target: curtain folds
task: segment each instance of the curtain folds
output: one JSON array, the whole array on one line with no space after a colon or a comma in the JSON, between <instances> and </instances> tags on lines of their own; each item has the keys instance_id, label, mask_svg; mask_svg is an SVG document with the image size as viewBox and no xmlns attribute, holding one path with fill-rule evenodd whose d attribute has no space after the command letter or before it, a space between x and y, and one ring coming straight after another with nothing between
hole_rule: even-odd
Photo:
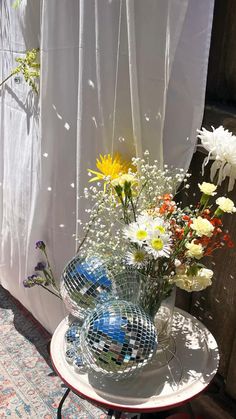
<instances>
[{"instance_id":1,"label":"curtain folds","mask_svg":"<svg viewBox=\"0 0 236 419\"><path fill-rule=\"evenodd\" d=\"M149 149L151 156L161 162L187 168L194 150L196 138L196 130L201 124L203 109L213 9L213 0L108 0L22 0L19 10L12 9L10 0L3 0L0 5L1 21L0 48L0 72L1 80L7 76L14 65L16 57L21 56L26 49L41 47L41 63L40 94L39 101L24 81L12 79L1 89L0 104L0 220L1 236L0 279L3 285L30 310L49 331L53 331L66 312L61 302L42 289L34 288L27 290L22 287L23 278L32 273L39 256L33 245L38 240L44 240L47 244L58 281L64 265L74 254L77 240L81 234L77 219L83 219L85 202L79 198L87 182L87 168L92 168L97 154L119 151L128 157Z\"/></svg>"}]
</instances>

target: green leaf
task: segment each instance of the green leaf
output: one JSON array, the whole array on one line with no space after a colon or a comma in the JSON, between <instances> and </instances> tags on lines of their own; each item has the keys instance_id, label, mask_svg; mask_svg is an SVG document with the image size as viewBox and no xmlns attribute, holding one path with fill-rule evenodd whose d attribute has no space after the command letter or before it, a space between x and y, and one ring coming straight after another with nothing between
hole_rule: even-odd
<instances>
[{"instance_id":1,"label":"green leaf","mask_svg":"<svg viewBox=\"0 0 236 419\"><path fill-rule=\"evenodd\" d=\"M196 276L200 268L201 267L197 264L194 264L190 266L187 271L187 275L190 276L190 275L192 276Z\"/></svg>"}]
</instances>

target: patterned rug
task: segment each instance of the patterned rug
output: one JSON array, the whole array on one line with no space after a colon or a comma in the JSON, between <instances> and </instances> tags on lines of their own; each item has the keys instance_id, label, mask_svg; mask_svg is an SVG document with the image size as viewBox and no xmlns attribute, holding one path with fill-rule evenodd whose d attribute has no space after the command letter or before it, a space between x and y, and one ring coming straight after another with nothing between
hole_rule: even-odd
<instances>
[{"instance_id":1,"label":"patterned rug","mask_svg":"<svg viewBox=\"0 0 236 419\"><path fill-rule=\"evenodd\" d=\"M50 336L24 308L4 289L0 285L0 418L12 418L51 419L56 418L57 407L65 390L65 386L53 371L47 350L47 346ZM100 410L83 400L72 394L68 397L63 406L63 419L91 419L93 418L102 419L107 416Z\"/></svg>"}]
</instances>

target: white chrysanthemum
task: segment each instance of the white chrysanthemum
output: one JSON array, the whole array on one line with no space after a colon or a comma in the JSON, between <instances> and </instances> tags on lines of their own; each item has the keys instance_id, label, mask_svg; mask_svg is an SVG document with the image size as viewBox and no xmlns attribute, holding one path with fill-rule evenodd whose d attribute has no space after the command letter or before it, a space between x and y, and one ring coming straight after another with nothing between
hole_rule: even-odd
<instances>
[{"instance_id":1,"label":"white chrysanthemum","mask_svg":"<svg viewBox=\"0 0 236 419\"><path fill-rule=\"evenodd\" d=\"M169 257L171 249L170 244L171 246L170 236L167 234L161 234L163 235L156 234L152 234L148 240L147 241L147 246L145 247L146 251L154 257L154 259L158 259L160 257Z\"/></svg>"},{"instance_id":2,"label":"white chrysanthemum","mask_svg":"<svg viewBox=\"0 0 236 419\"><path fill-rule=\"evenodd\" d=\"M180 269L172 279L172 280L176 285L178 287L184 290L189 292L196 291L201 291L206 288L212 284L213 271L209 269L204 268L200 268L196 276L188 275L187 274L185 270L181 269Z\"/></svg>"},{"instance_id":3,"label":"white chrysanthemum","mask_svg":"<svg viewBox=\"0 0 236 419\"><path fill-rule=\"evenodd\" d=\"M211 280L214 274L212 270L205 268L201 268L198 272L198 274L194 277L195 279L193 287L193 291L200 291L206 288L211 285L212 285L212 281Z\"/></svg>"},{"instance_id":4,"label":"white chrysanthemum","mask_svg":"<svg viewBox=\"0 0 236 419\"><path fill-rule=\"evenodd\" d=\"M212 224L206 219L201 217L202 216L198 216L197 218L192 219L191 229L195 230L197 235L200 237L204 236L211 237L213 233L214 228Z\"/></svg>"},{"instance_id":5,"label":"white chrysanthemum","mask_svg":"<svg viewBox=\"0 0 236 419\"><path fill-rule=\"evenodd\" d=\"M202 245L200 244L196 244L192 241L193 242L187 242L185 245L186 248L188 249L186 253L186 256L191 258L195 258L199 260L200 259L203 257L204 249Z\"/></svg>"},{"instance_id":6,"label":"white chrysanthemum","mask_svg":"<svg viewBox=\"0 0 236 419\"><path fill-rule=\"evenodd\" d=\"M130 240L131 242L136 243L142 246L146 241L149 237L146 225L137 222L133 222L124 228L124 236Z\"/></svg>"},{"instance_id":7,"label":"white chrysanthemum","mask_svg":"<svg viewBox=\"0 0 236 419\"><path fill-rule=\"evenodd\" d=\"M223 180L227 177L229 177L228 191L231 191L233 189L236 178L236 137L231 133L223 128L223 126L221 126L216 129L212 128L213 131L209 131L204 128L202 130L198 130L199 133L198 138L200 138L202 146L208 151L208 156L204 160L202 168L204 173L204 167L208 164L209 160L214 160L214 161L211 167L211 180L213 181L218 170L218 177L217 184L221 184Z\"/></svg>"},{"instance_id":8,"label":"white chrysanthemum","mask_svg":"<svg viewBox=\"0 0 236 419\"><path fill-rule=\"evenodd\" d=\"M215 192L217 188L217 186L213 184L205 182L201 183L203 184L198 184L200 191L206 195L211 196L217 195L216 194L216 192Z\"/></svg>"},{"instance_id":9,"label":"white chrysanthemum","mask_svg":"<svg viewBox=\"0 0 236 419\"><path fill-rule=\"evenodd\" d=\"M127 252L126 259L126 263L135 267L135 268L139 268L143 267L146 261L146 256L147 256L146 252L142 249L135 249L132 251Z\"/></svg>"},{"instance_id":10,"label":"white chrysanthemum","mask_svg":"<svg viewBox=\"0 0 236 419\"><path fill-rule=\"evenodd\" d=\"M216 201L216 203L223 212L230 213L236 212L236 209L234 205L234 202L228 198L224 197L219 197Z\"/></svg>"}]
</instances>

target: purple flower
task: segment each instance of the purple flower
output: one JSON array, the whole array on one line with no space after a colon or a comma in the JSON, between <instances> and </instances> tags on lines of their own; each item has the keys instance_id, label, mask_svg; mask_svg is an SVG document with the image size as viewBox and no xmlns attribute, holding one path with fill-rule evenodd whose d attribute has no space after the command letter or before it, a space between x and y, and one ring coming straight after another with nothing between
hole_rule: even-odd
<instances>
[{"instance_id":1,"label":"purple flower","mask_svg":"<svg viewBox=\"0 0 236 419\"><path fill-rule=\"evenodd\" d=\"M36 244L36 249L38 249L45 250L46 246L44 242L42 241L37 241Z\"/></svg>"},{"instance_id":2,"label":"purple flower","mask_svg":"<svg viewBox=\"0 0 236 419\"><path fill-rule=\"evenodd\" d=\"M38 262L34 269L36 270L34 271L44 271L46 268L46 264L43 262Z\"/></svg>"}]
</instances>

